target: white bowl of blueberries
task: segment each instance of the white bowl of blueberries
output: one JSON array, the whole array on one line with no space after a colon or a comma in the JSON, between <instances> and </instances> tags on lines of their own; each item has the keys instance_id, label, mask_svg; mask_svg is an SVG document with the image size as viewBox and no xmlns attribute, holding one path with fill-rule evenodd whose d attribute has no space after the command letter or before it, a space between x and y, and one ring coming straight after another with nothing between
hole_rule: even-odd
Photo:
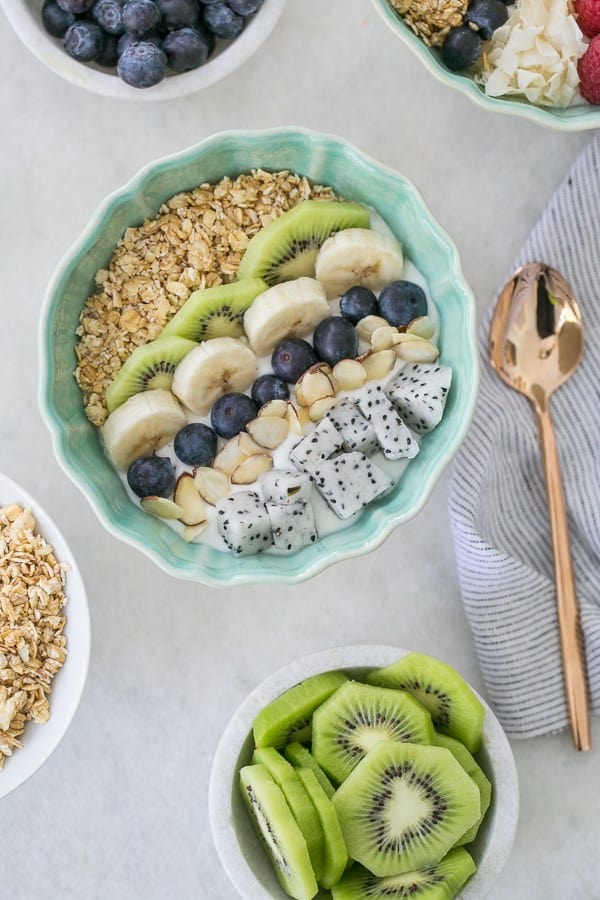
<instances>
[{"instance_id":1,"label":"white bowl of blueberries","mask_svg":"<svg viewBox=\"0 0 600 900\"><path fill-rule=\"evenodd\" d=\"M8 0L0 0L0 4L16 32L35 55L58 75L81 87L106 96L129 99L171 99L187 95L217 82L243 64L267 38L283 10L286 0L25 0L21 4Z\"/></svg>"}]
</instances>

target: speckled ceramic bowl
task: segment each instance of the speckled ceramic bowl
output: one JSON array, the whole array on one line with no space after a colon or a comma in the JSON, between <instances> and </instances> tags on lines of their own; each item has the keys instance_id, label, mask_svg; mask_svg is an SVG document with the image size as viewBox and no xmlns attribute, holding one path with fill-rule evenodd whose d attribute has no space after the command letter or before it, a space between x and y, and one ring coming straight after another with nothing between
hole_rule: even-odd
<instances>
[{"instance_id":1,"label":"speckled ceramic bowl","mask_svg":"<svg viewBox=\"0 0 600 900\"><path fill-rule=\"evenodd\" d=\"M297 660L271 675L252 692L233 716L225 731L215 754L209 788L209 812L213 838L221 861L233 885L244 900L285 900L285 895L278 883L269 861L254 831L241 797L238 784L238 774L241 767L249 763L252 755L252 723L259 711L285 691L307 678L322 672L342 669L352 677L362 678L372 669L389 665L409 652L395 647L374 645L358 645L325 650ZM476 757L493 785L492 803L475 842L468 848L477 866L477 870L459 896L458 900L483 900L491 890L510 853L517 827L519 808L519 791L516 767L510 746L499 722L487 704L480 698L486 709L482 746Z\"/></svg>"},{"instance_id":2,"label":"speckled ceramic bowl","mask_svg":"<svg viewBox=\"0 0 600 900\"><path fill-rule=\"evenodd\" d=\"M0 0L0 6L22 42L40 61L56 74L75 85L98 94L115 98L141 101L156 100L170 100L186 96L208 87L224 78L246 62L260 47L274 28L284 8L286 0L266 0L238 38L229 42L219 42L220 47L207 63L194 70L165 78L162 82L149 89L136 89L126 84L111 70L92 64L83 64L69 57L62 47L62 42L52 37L45 31L41 19L42 0Z\"/></svg>"},{"instance_id":3,"label":"speckled ceramic bowl","mask_svg":"<svg viewBox=\"0 0 600 900\"><path fill-rule=\"evenodd\" d=\"M135 546L171 574L213 585L229 586L247 582L298 582L340 560L369 552L379 545L394 528L413 517L423 507L444 467L450 462L466 433L474 408L478 383L474 300L462 274L457 249L432 217L413 185L400 175L384 167L340 139L293 128L256 132L229 132L216 135L190 149L146 166L130 183L107 198L56 270L45 299L40 321L40 409L51 431L56 458L89 500L106 529ZM428 438L394 490L383 499L370 505L355 523L290 556L266 555L238 558L200 543L186 543L174 530L130 501L115 469L104 454L97 431L85 418L80 391L72 375L75 367L75 330L86 298L94 287L94 273L108 262L125 229L155 215L161 203L180 191L258 167L274 170L288 169L332 187L342 196L374 207L403 243L407 255L424 274L439 311L443 362L453 368L453 384L443 421Z\"/></svg>"},{"instance_id":4,"label":"speckled ceramic bowl","mask_svg":"<svg viewBox=\"0 0 600 900\"><path fill-rule=\"evenodd\" d=\"M450 71L443 63L437 50L429 48L406 24L399 13L395 11L388 0L372 0L375 7L391 30L416 54L433 76L446 85L459 91L468 97L479 106L489 111L509 115L513 115L552 129L572 132L600 128L600 106L594 106L583 102L564 109L535 106L524 99L512 98L495 98L486 95L484 91L470 76Z\"/></svg>"}]
</instances>

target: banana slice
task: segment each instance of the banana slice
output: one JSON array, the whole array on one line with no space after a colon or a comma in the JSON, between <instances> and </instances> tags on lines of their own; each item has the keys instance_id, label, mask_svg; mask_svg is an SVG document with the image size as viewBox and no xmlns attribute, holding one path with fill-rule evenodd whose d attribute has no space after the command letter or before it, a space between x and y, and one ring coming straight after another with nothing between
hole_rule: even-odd
<instances>
[{"instance_id":1,"label":"banana slice","mask_svg":"<svg viewBox=\"0 0 600 900\"><path fill-rule=\"evenodd\" d=\"M186 407L198 415L205 415L220 396L233 391L245 391L257 376L257 363L254 353L239 340L229 337L220 337L205 341L183 359L175 371L172 386L172 391Z\"/></svg>"},{"instance_id":2,"label":"banana slice","mask_svg":"<svg viewBox=\"0 0 600 900\"><path fill-rule=\"evenodd\" d=\"M403 270L403 254L401 245L393 238L368 229L347 229L336 233L323 243L316 260L316 276L323 286L329 298L340 296L351 286L360 284L374 291L380 290L387 284L401 278Z\"/></svg>"},{"instance_id":3,"label":"banana slice","mask_svg":"<svg viewBox=\"0 0 600 900\"><path fill-rule=\"evenodd\" d=\"M314 278L302 277L295 280L276 285L258 296L244 315L244 329L254 352L259 356L270 354L281 340L288 337L302 337L310 333L322 319L330 314L330 309L322 286Z\"/></svg>"},{"instance_id":4,"label":"banana slice","mask_svg":"<svg viewBox=\"0 0 600 900\"><path fill-rule=\"evenodd\" d=\"M102 438L109 457L118 469L126 470L132 461L138 457L150 454L170 441L180 429L187 424L186 416L180 405L170 391L162 389L155 389L134 395L111 413L101 430Z\"/></svg>"}]
</instances>

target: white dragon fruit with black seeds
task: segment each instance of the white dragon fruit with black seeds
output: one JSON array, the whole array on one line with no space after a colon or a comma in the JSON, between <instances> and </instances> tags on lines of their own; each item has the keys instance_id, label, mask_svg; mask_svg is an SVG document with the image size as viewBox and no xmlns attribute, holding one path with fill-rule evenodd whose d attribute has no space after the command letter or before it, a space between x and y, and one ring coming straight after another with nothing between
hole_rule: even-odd
<instances>
[{"instance_id":1,"label":"white dragon fruit with black seeds","mask_svg":"<svg viewBox=\"0 0 600 900\"><path fill-rule=\"evenodd\" d=\"M217 524L219 533L231 551L237 556L244 556L253 555L271 546L273 541L272 531L269 517L259 496L253 491L241 491L227 496L216 504Z\"/></svg>"},{"instance_id":2,"label":"white dragon fruit with black seeds","mask_svg":"<svg viewBox=\"0 0 600 900\"><path fill-rule=\"evenodd\" d=\"M316 428L300 441L293 449L290 454L290 459L297 468L311 475L316 467L342 449L343 439L335 427L328 419L324 417Z\"/></svg>"},{"instance_id":3,"label":"white dragon fruit with black seeds","mask_svg":"<svg viewBox=\"0 0 600 900\"><path fill-rule=\"evenodd\" d=\"M400 417L380 385L372 385L363 389L356 397L356 401L360 410L372 425L379 445L386 459L393 460L405 458L411 459L415 457L419 451L419 445L405 423Z\"/></svg>"},{"instance_id":4,"label":"white dragon fruit with black seeds","mask_svg":"<svg viewBox=\"0 0 600 900\"><path fill-rule=\"evenodd\" d=\"M441 422L452 380L452 371L450 367L434 364L413 364L406 366L386 388L386 392L409 427L419 434L430 432Z\"/></svg>"},{"instance_id":5,"label":"white dragon fruit with black seeds","mask_svg":"<svg viewBox=\"0 0 600 900\"><path fill-rule=\"evenodd\" d=\"M311 491L311 481L309 475L292 469L272 469L262 474L259 481L265 503L281 505L287 505L310 499Z\"/></svg>"},{"instance_id":6,"label":"white dragon fruit with black seeds","mask_svg":"<svg viewBox=\"0 0 600 900\"><path fill-rule=\"evenodd\" d=\"M375 499L389 490L393 485L393 480L376 466L362 453L356 451L348 453L343 453L333 459L323 461L319 467L313 471L312 477L316 487L331 508L339 518L346 519L358 512Z\"/></svg>"},{"instance_id":7,"label":"white dragon fruit with black seeds","mask_svg":"<svg viewBox=\"0 0 600 900\"><path fill-rule=\"evenodd\" d=\"M353 451L357 450L368 455L378 450L378 444L375 432L372 426L361 413L353 400L349 398L345 398L338 403L326 416L333 424L339 432L343 440L343 449L347 451Z\"/></svg>"},{"instance_id":8,"label":"white dragon fruit with black seeds","mask_svg":"<svg viewBox=\"0 0 600 900\"><path fill-rule=\"evenodd\" d=\"M302 501L290 504L282 505L267 503L266 508L269 516L273 537L273 544L276 549L288 553L292 553L319 540L312 503L306 500Z\"/></svg>"}]
</instances>

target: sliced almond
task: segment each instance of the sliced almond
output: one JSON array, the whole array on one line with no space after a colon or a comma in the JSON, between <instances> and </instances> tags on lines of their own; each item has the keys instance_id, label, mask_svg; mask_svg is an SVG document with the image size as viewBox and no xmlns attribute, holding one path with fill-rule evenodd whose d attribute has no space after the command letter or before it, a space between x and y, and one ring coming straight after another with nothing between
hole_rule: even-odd
<instances>
[{"instance_id":1,"label":"sliced almond","mask_svg":"<svg viewBox=\"0 0 600 900\"><path fill-rule=\"evenodd\" d=\"M430 340L435 333L435 326L432 319L428 316L424 315L416 318L410 322L406 329L406 333L409 334L416 335L426 340Z\"/></svg>"},{"instance_id":2,"label":"sliced almond","mask_svg":"<svg viewBox=\"0 0 600 900\"><path fill-rule=\"evenodd\" d=\"M230 493L230 483L228 475L221 470L208 467L200 467L195 470L194 479L195 486L203 499L211 505L214 505Z\"/></svg>"},{"instance_id":3,"label":"sliced almond","mask_svg":"<svg viewBox=\"0 0 600 900\"><path fill-rule=\"evenodd\" d=\"M288 401L280 399L272 399L261 407L258 412L258 417L271 417L284 418L287 416L288 406Z\"/></svg>"},{"instance_id":4,"label":"sliced almond","mask_svg":"<svg viewBox=\"0 0 600 900\"><path fill-rule=\"evenodd\" d=\"M174 497L175 502L183 508L183 514L179 517L181 522L186 525L198 525L207 520L207 515L204 501L200 495L196 486L192 475L185 473L179 477L175 488Z\"/></svg>"},{"instance_id":5,"label":"sliced almond","mask_svg":"<svg viewBox=\"0 0 600 900\"><path fill-rule=\"evenodd\" d=\"M373 352L378 352L384 350L391 349L393 345L393 340L394 336L397 332L397 329L390 325L386 325L376 329L371 336L371 348Z\"/></svg>"},{"instance_id":6,"label":"sliced almond","mask_svg":"<svg viewBox=\"0 0 600 900\"><path fill-rule=\"evenodd\" d=\"M287 418L263 417L258 417L248 423L246 427L253 440L262 447L268 449L275 449L280 446L287 436L289 431L289 424Z\"/></svg>"},{"instance_id":7,"label":"sliced almond","mask_svg":"<svg viewBox=\"0 0 600 900\"><path fill-rule=\"evenodd\" d=\"M174 502L166 498L152 495L142 499L140 503L141 508L155 516L166 519L179 519L184 512L183 508Z\"/></svg>"},{"instance_id":8,"label":"sliced almond","mask_svg":"<svg viewBox=\"0 0 600 900\"><path fill-rule=\"evenodd\" d=\"M396 362L396 351L389 349L370 354L362 363L367 373L367 380L377 380L385 377L391 372Z\"/></svg>"},{"instance_id":9,"label":"sliced almond","mask_svg":"<svg viewBox=\"0 0 600 900\"><path fill-rule=\"evenodd\" d=\"M192 542L206 527L209 522L205 521L194 525L188 525L184 527L183 532L183 536L187 543Z\"/></svg>"},{"instance_id":10,"label":"sliced almond","mask_svg":"<svg viewBox=\"0 0 600 900\"><path fill-rule=\"evenodd\" d=\"M302 406L298 408L297 413L300 426L302 434L305 434L309 425L311 421L309 415L309 411L307 407Z\"/></svg>"},{"instance_id":11,"label":"sliced almond","mask_svg":"<svg viewBox=\"0 0 600 900\"><path fill-rule=\"evenodd\" d=\"M420 340L412 340L398 344L396 352L399 358L407 362L420 363L428 363L433 362L439 357L439 349L435 345L428 341Z\"/></svg>"},{"instance_id":12,"label":"sliced almond","mask_svg":"<svg viewBox=\"0 0 600 900\"><path fill-rule=\"evenodd\" d=\"M301 436L303 431L298 412L292 403L288 403L287 418L290 434Z\"/></svg>"},{"instance_id":13,"label":"sliced almond","mask_svg":"<svg viewBox=\"0 0 600 900\"><path fill-rule=\"evenodd\" d=\"M399 344L412 340L419 341L423 340L423 339L413 334L409 334L405 332L397 331L393 338L393 345L395 349Z\"/></svg>"},{"instance_id":14,"label":"sliced almond","mask_svg":"<svg viewBox=\"0 0 600 900\"><path fill-rule=\"evenodd\" d=\"M334 397L335 391L332 382L328 375L321 371L307 372L302 379L302 392L306 405L310 407L316 400L327 397Z\"/></svg>"},{"instance_id":15,"label":"sliced almond","mask_svg":"<svg viewBox=\"0 0 600 900\"><path fill-rule=\"evenodd\" d=\"M367 377L364 367L360 361L355 359L343 359L334 366L333 373L336 382L340 390L352 390L361 387L366 383Z\"/></svg>"},{"instance_id":16,"label":"sliced almond","mask_svg":"<svg viewBox=\"0 0 600 900\"><path fill-rule=\"evenodd\" d=\"M356 328L359 338L368 343L370 343L371 337L376 329L389 326L389 323L382 317L374 315L370 315L360 320L357 325Z\"/></svg>"},{"instance_id":17,"label":"sliced almond","mask_svg":"<svg viewBox=\"0 0 600 900\"><path fill-rule=\"evenodd\" d=\"M240 435L237 435L226 443L216 456L213 463L214 468L218 469L230 476L233 472L250 454L243 452L240 446Z\"/></svg>"},{"instance_id":18,"label":"sliced almond","mask_svg":"<svg viewBox=\"0 0 600 900\"><path fill-rule=\"evenodd\" d=\"M231 480L233 484L242 484L244 485L254 483L265 472L272 468L273 461L270 455L263 454L261 455L251 456L236 469L233 474Z\"/></svg>"},{"instance_id":19,"label":"sliced almond","mask_svg":"<svg viewBox=\"0 0 600 900\"><path fill-rule=\"evenodd\" d=\"M297 403L300 407L306 407L307 405L304 395L302 385L302 378L295 384L295 395Z\"/></svg>"},{"instance_id":20,"label":"sliced almond","mask_svg":"<svg viewBox=\"0 0 600 900\"><path fill-rule=\"evenodd\" d=\"M246 457L263 454L265 448L256 443L251 436L251 435L246 432L241 432L238 436L240 449Z\"/></svg>"},{"instance_id":21,"label":"sliced almond","mask_svg":"<svg viewBox=\"0 0 600 900\"><path fill-rule=\"evenodd\" d=\"M308 409L308 413L309 417L312 422L317 422L321 420L329 410L335 406L337 402L337 397L322 397L313 402Z\"/></svg>"}]
</instances>

